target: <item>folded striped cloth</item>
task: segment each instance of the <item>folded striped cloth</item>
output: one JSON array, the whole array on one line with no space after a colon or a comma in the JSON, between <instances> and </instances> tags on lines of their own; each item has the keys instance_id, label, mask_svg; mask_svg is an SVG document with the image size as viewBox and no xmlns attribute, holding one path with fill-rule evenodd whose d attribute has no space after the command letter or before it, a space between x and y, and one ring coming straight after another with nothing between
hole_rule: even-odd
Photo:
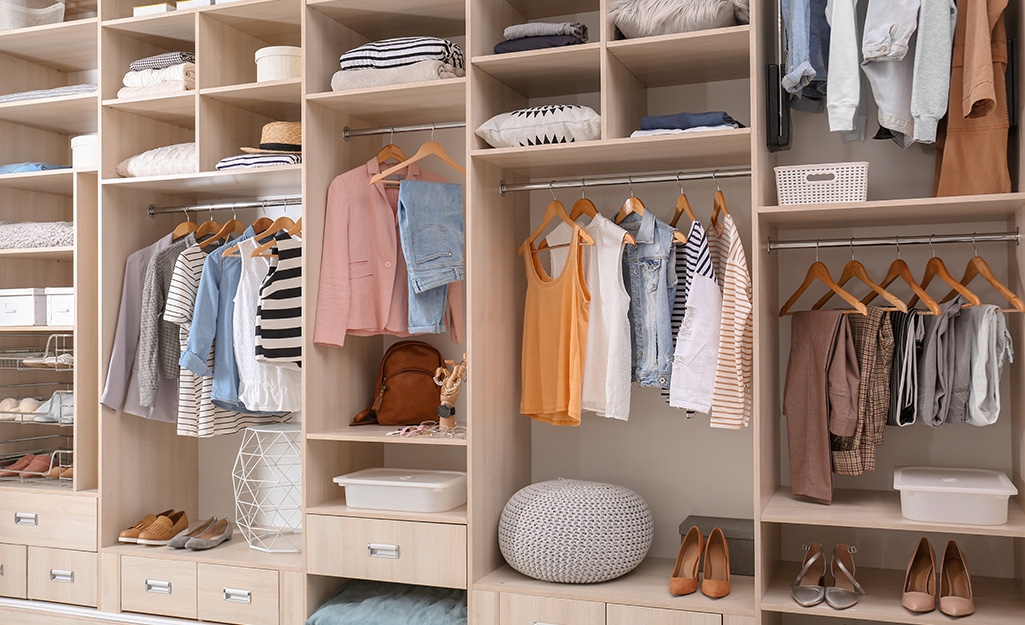
<instances>
[{"instance_id":1,"label":"folded striped cloth","mask_svg":"<svg viewBox=\"0 0 1025 625\"><path fill-rule=\"evenodd\" d=\"M196 65L192 63L182 63L160 69L133 70L126 73L123 79L123 86L128 87L145 87L164 82L182 80L194 82L196 77Z\"/></svg>"},{"instance_id":2,"label":"folded striped cloth","mask_svg":"<svg viewBox=\"0 0 1025 625\"><path fill-rule=\"evenodd\" d=\"M39 90L0 95L0 103L47 98L84 94L96 92L99 87L95 84L79 84L49 89Z\"/></svg>"},{"instance_id":3,"label":"folded striped cloth","mask_svg":"<svg viewBox=\"0 0 1025 625\"><path fill-rule=\"evenodd\" d=\"M302 162L301 155L297 154L276 154L264 153L262 154L245 154L223 158L214 166L218 170L241 169L257 168L288 165L296 165Z\"/></svg>"},{"instance_id":4,"label":"folded striped cloth","mask_svg":"<svg viewBox=\"0 0 1025 625\"><path fill-rule=\"evenodd\" d=\"M117 99L125 99L146 97L178 93L182 93L195 88L195 82L190 80L177 80L175 81L166 81L143 87L122 87L117 94Z\"/></svg>"},{"instance_id":5,"label":"folded striped cloth","mask_svg":"<svg viewBox=\"0 0 1025 625\"><path fill-rule=\"evenodd\" d=\"M430 81L465 76L465 70L455 67L436 60L428 60L401 67L385 69L373 69L346 71L342 70L335 73L331 81L331 87L333 91L340 91L378 87L399 84Z\"/></svg>"},{"instance_id":6,"label":"folded striped cloth","mask_svg":"<svg viewBox=\"0 0 1025 625\"><path fill-rule=\"evenodd\" d=\"M183 63L196 63L196 57L194 53L185 51L172 52L164 53L148 57L131 62L129 69L135 71L150 69L161 69Z\"/></svg>"},{"instance_id":7,"label":"folded striped cloth","mask_svg":"<svg viewBox=\"0 0 1025 625\"><path fill-rule=\"evenodd\" d=\"M348 51L340 56L340 65L343 70L382 69L400 67L427 60L436 60L460 68L465 68L464 55L460 47L452 41L433 37L402 37L368 43Z\"/></svg>"},{"instance_id":8,"label":"folded striped cloth","mask_svg":"<svg viewBox=\"0 0 1025 625\"><path fill-rule=\"evenodd\" d=\"M588 36L587 25L580 23L571 23L567 22L557 23L534 22L509 26L504 31L503 36L508 40L520 39L527 37L567 35L575 37L583 42L587 42Z\"/></svg>"}]
</instances>

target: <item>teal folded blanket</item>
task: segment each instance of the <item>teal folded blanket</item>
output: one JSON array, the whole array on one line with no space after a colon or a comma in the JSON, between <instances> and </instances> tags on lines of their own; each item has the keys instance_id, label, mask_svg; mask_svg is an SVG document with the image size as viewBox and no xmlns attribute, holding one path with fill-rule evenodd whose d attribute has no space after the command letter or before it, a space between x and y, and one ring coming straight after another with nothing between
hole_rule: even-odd
<instances>
[{"instance_id":1,"label":"teal folded blanket","mask_svg":"<svg viewBox=\"0 0 1025 625\"><path fill-rule=\"evenodd\" d=\"M467 625L467 591L358 580L349 582L334 596L324 604L306 621L307 625Z\"/></svg>"}]
</instances>

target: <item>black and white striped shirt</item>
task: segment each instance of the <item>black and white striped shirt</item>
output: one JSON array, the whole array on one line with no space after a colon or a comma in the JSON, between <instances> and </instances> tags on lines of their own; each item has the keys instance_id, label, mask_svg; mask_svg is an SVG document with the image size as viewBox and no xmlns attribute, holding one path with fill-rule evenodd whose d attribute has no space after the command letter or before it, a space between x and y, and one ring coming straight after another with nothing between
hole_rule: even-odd
<instances>
[{"instance_id":1,"label":"black and white striped shirt","mask_svg":"<svg viewBox=\"0 0 1025 625\"><path fill-rule=\"evenodd\" d=\"M672 340L675 347L680 327L685 316L689 294L695 276L699 275L708 277L715 280L715 274L711 259L704 229L698 221L693 221L687 237L687 242L677 250L675 269L677 280L677 293L672 307L671 316ZM669 389L662 389L662 396L668 403L670 395Z\"/></svg>"},{"instance_id":2,"label":"black and white striped shirt","mask_svg":"<svg viewBox=\"0 0 1025 625\"><path fill-rule=\"evenodd\" d=\"M340 56L340 65L342 70L359 70L393 68L407 66L421 61L436 60L458 68L465 68L463 52L457 44L449 40L433 37L400 37L368 43L348 51Z\"/></svg>"},{"instance_id":3,"label":"black and white striped shirt","mask_svg":"<svg viewBox=\"0 0 1025 625\"><path fill-rule=\"evenodd\" d=\"M278 255L260 289L260 301L257 312L256 331L256 358L258 362L297 369L301 366L302 354L302 242L282 231L275 236L276 242L272 250Z\"/></svg>"}]
</instances>

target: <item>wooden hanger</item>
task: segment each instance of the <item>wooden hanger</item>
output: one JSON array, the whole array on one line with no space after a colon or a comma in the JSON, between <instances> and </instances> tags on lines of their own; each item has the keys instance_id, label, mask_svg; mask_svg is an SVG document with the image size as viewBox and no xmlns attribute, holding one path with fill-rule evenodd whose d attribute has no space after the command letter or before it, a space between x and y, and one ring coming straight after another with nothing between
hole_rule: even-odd
<instances>
[{"instance_id":1,"label":"wooden hanger","mask_svg":"<svg viewBox=\"0 0 1025 625\"><path fill-rule=\"evenodd\" d=\"M187 209L183 209L186 216L185 221L176 226L172 233L173 240L177 240L197 230L199 226L193 222L192 222Z\"/></svg>"},{"instance_id":2,"label":"wooden hanger","mask_svg":"<svg viewBox=\"0 0 1025 625\"><path fill-rule=\"evenodd\" d=\"M225 223L218 232L211 237L201 242L199 246L204 248L214 243L222 240L227 241L228 237L233 234L240 235L244 232L244 226L233 214L233 218Z\"/></svg>"},{"instance_id":3,"label":"wooden hanger","mask_svg":"<svg viewBox=\"0 0 1025 625\"><path fill-rule=\"evenodd\" d=\"M389 160L394 160L397 162L403 162L408 158L401 149L396 145L390 143L382 148L377 155L377 163L382 164Z\"/></svg>"},{"instance_id":4,"label":"wooden hanger","mask_svg":"<svg viewBox=\"0 0 1025 625\"><path fill-rule=\"evenodd\" d=\"M990 268L984 259L977 255L968 261L965 272L960 282L961 285L966 286L977 276L981 276L999 292L1003 297L1007 299L1015 312L1025 313L1025 303L1007 287L996 279ZM943 298L942 302L947 302L954 298L957 294L957 290L952 290L947 296Z\"/></svg>"},{"instance_id":5,"label":"wooden hanger","mask_svg":"<svg viewBox=\"0 0 1025 625\"><path fill-rule=\"evenodd\" d=\"M272 238L268 241L251 252L251 259L260 256L261 257L271 258L279 256L276 254L269 254L264 252L266 252L275 246L276 238ZM293 226L285 232L291 237L301 236L302 230L302 216L299 219L295 221Z\"/></svg>"},{"instance_id":6,"label":"wooden hanger","mask_svg":"<svg viewBox=\"0 0 1025 625\"><path fill-rule=\"evenodd\" d=\"M897 250L898 258L892 262L883 281L878 284L885 289L899 277L912 289L912 291L929 310L934 315L939 315L940 311L939 307L935 300L926 293L924 289L914 278L906 262L900 258L899 237L897 240ZM876 291L872 291L861 300L864 304L868 305L877 295Z\"/></svg>"},{"instance_id":7,"label":"wooden hanger","mask_svg":"<svg viewBox=\"0 0 1025 625\"><path fill-rule=\"evenodd\" d=\"M256 233L253 239L258 241L275 234L280 230L293 228L296 223L287 216L282 216L272 222L267 218L262 218L253 224L253 228ZM239 257L240 255L238 242L224 250L221 257L227 257L232 256ZM271 222L262 231L258 230L258 226L265 224Z\"/></svg>"},{"instance_id":8,"label":"wooden hanger","mask_svg":"<svg viewBox=\"0 0 1025 625\"><path fill-rule=\"evenodd\" d=\"M526 251L530 250L531 245L541 234L553 219L557 218L561 219L572 227L576 227L576 225L570 218L561 202L556 199L553 191L553 200L548 204L544 218L539 226L527 239L519 248L519 254L523 255ZM594 239L585 231L581 230L581 234L582 244L594 245Z\"/></svg>"},{"instance_id":9,"label":"wooden hanger","mask_svg":"<svg viewBox=\"0 0 1025 625\"><path fill-rule=\"evenodd\" d=\"M454 169L465 176L466 172L465 168L458 164L450 157L442 146L433 139L434 131L432 127L432 135L430 140L422 145L421 147L413 157L405 159L394 166L384 171L377 174L371 178L370 184L375 184L400 171L406 168L410 165L432 155L437 157Z\"/></svg>"},{"instance_id":10,"label":"wooden hanger","mask_svg":"<svg viewBox=\"0 0 1025 625\"><path fill-rule=\"evenodd\" d=\"M804 281L797 290L786 302L780 310L779 318L794 313L789 310L807 289L817 280L821 281L843 298L857 312L867 315L867 307L853 296L832 280L827 267L817 259L809 268Z\"/></svg>"},{"instance_id":11,"label":"wooden hanger","mask_svg":"<svg viewBox=\"0 0 1025 625\"><path fill-rule=\"evenodd\" d=\"M977 306L981 305L980 298L952 277L942 261L939 257L933 256L927 263L925 275L920 283L923 289L927 288L934 277L938 277L949 285L959 294L966 298L972 305ZM917 295L909 301L909 306L913 306L920 299Z\"/></svg>"},{"instance_id":12,"label":"wooden hanger","mask_svg":"<svg viewBox=\"0 0 1025 625\"><path fill-rule=\"evenodd\" d=\"M641 216L645 215L645 206L641 200L633 195L632 184L631 180L630 196L626 199L619 212L613 221L617 224L621 223L629 214L635 213ZM686 244L686 237L678 231L674 230L673 237L673 241L680 244Z\"/></svg>"},{"instance_id":13,"label":"wooden hanger","mask_svg":"<svg viewBox=\"0 0 1025 625\"><path fill-rule=\"evenodd\" d=\"M855 259L853 254L854 250L852 240L852 258L845 265L837 284L842 287L852 278L856 278L870 288L874 295L880 295L899 311L907 313L907 305L900 299L888 292L880 285L876 283L869 277L863 264ZM836 292L831 290L812 306L812 310L820 310Z\"/></svg>"},{"instance_id":14,"label":"wooden hanger","mask_svg":"<svg viewBox=\"0 0 1025 625\"><path fill-rule=\"evenodd\" d=\"M197 240L197 241L221 230L222 229L222 225L212 218L212 210L211 212L211 218L209 219L198 227L194 234Z\"/></svg>"},{"instance_id":15,"label":"wooden hanger","mask_svg":"<svg viewBox=\"0 0 1025 625\"><path fill-rule=\"evenodd\" d=\"M670 223L675 229L682 215L685 213L692 222L698 221L692 210L683 188L682 183L679 179L679 173L677 176L677 180L680 185L680 193L677 200L676 209L674 216Z\"/></svg>"},{"instance_id":16,"label":"wooden hanger","mask_svg":"<svg viewBox=\"0 0 1025 625\"><path fill-rule=\"evenodd\" d=\"M597 216L598 212L594 203L589 199L583 197L583 188L581 198L576 201L569 214L569 218L575 222L580 215L585 214L593 218ZM549 249L556 249L569 246L571 244L558 244L550 247L546 239L537 247L538 251ZM636 245L636 239L627 231L623 238L624 242L632 245Z\"/></svg>"}]
</instances>

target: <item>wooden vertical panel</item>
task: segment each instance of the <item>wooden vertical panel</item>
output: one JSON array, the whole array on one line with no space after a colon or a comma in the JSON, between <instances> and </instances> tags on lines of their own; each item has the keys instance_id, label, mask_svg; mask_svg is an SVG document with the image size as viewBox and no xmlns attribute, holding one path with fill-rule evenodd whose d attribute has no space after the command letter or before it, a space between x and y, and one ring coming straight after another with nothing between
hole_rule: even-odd
<instances>
[{"instance_id":1,"label":"wooden vertical panel","mask_svg":"<svg viewBox=\"0 0 1025 625\"><path fill-rule=\"evenodd\" d=\"M305 607L306 619L310 616L324 603L334 595L347 580L332 577L315 575L306 575L307 599ZM291 622L282 625L292 625ZM303 621L297 621L296 624L301 623Z\"/></svg>"},{"instance_id":2,"label":"wooden vertical panel","mask_svg":"<svg viewBox=\"0 0 1025 625\"><path fill-rule=\"evenodd\" d=\"M480 56L493 54L493 47L495 43L504 40L503 30L509 25L527 22L527 17L504 0L475 0L469 0L467 12L467 52L471 58Z\"/></svg>"},{"instance_id":3,"label":"wooden vertical panel","mask_svg":"<svg viewBox=\"0 0 1025 625\"><path fill-rule=\"evenodd\" d=\"M304 78L306 85L306 93L331 92L330 82L332 75L339 70L338 60L341 54L348 50L368 42L369 39L329 17L312 6L307 6L302 46L305 52L304 70Z\"/></svg>"},{"instance_id":4,"label":"wooden vertical panel","mask_svg":"<svg viewBox=\"0 0 1025 625\"><path fill-rule=\"evenodd\" d=\"M98 606L99 610L107 612L120 612L121 606L121 565L121 555L101 552L99 559L99 580L109 580L109 583L102 583L99 587L99 601Z\"/></svg>"},{"instance_id":5,"label":"wooden vertical panel","mask_svg":"<svg viewBox=\"0 0 1025 625\"><path fill-rule=\"evenodd\" d=\"M197 13L199 19L197 44L202 50L202 59L215 59L214 62L200 64L198 88L202 89L223 86L256 82L255 51L270 44L265 41L221 21L214 16Z\"/></svg>"},{"instance_id":6,"label":"wooden vertical panel","mask_svg":"<svg viewBox=\"0 0 1025 625\"><path fill-rule=\"evenodd\" d=\"M99 339L98 299L99 243L98 176L90 173L75 174L75 249L74 254L75 322L74 350L77 361L87 365L75 368L74 379L75 404L74 451L75 476L74 485L76 490L90 490L98 487L98 444L99 372L100 364L98 349Z\"/></svg>"},{"instance_id":7,"label":"wooden vertical panel","mask_svg":"<svg viewBox=\"0 0 1025 625\"><path fill-rule=\"evenodd\" d=\"M468 609L469 615L468 625L499 625L499 593L488 591L480 591L474 590L469 593L468 597L469 601L469 605Z\"/></svg>"},{"instance_id":8,"label":"wooden vertical panel","mask_svg":"<svg viewBox=\"0 0 1025 625\"><path fill-rule=\"evenodd\" d=\"M750 70L751 100L750 105L752 134L752 176L751 180L752 200L752 208L776 204L773 167L776 161L775 157L766 147L767 130L765 120L767 86L766 81L766 65L777 62L775 54L776 23L776 0L752 0L750 9L751 23L750 31L752 52Z\"/></svg>"},{"instance_id":9,"label":"wooden vertical panel","mask_svg":"<svg viewBox=\"0 0 1025 625\"><path fill-rule=\"evenodd\" d=\"M299 624L304 622L306 618L304 597L305 593L306 579L305 573L300 571L282 571L280 577L279 601L280 605L280 625L286 625Z\"/></svg>"},{"instance_id":10,"label":"wooden vertical panel","mask_svg":"<svg viewBox=\"0 0 1025 625\"><path fill-rule=\"evenodd\" d=\"M1017 358L1007 366L1011 398L1010 405L1015 408L1009 411L1012 420L1011 461L1012 459L1011 478L1018 490L1019 495L1015 500L1025 508L1025 437L1025 415L1021 409L1025 402L1025 365L1021 358ZM1025 293L1025 248L1020 245L1008 245L1009 287L1016 293ZM1025 353L1025 319L1023 315L1011 314L1004 316L1012 338L1013 348L1016 354ZM1015 575L1020 587L1025 588L1025 539L1014 539L1014 550ZM1020 232L1025 225L1025 207L1018 210L1013 219L1008 220L1009 229L1016 229Z\"/></svg>"},{"instance_id":11,"label":"wooden vertical panel","mask_svg":"<svg viewBox=\"0 0 1025 625\"><path fill-rule=\"evenodd\" d=\"M647 114L647 88L614 56L605 52L602 61L602 111L603 139L627 137L640 126L640 119Z\"/></svg>"},{"instance_id":12,"label":"wooden vertical panel","mask_svg":"<svg viewBox=\"0 0 1025 625\"><path fill-rule=\"evenodd\" d=\"M4 93L12 93L65 86L67 82L67 74L56 69L11 56L0 54L0 76L3 76L4 84L3 89Z\"/></svg>"}]
</instances>

